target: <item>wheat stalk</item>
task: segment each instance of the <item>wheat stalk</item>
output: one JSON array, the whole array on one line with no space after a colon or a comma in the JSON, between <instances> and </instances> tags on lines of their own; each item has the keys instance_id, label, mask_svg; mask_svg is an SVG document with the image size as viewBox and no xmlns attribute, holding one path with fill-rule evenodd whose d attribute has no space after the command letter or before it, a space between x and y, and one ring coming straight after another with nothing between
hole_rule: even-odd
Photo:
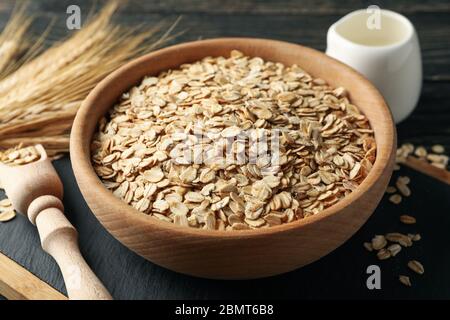
<instances>
[{"instance_id":1,"label":"wheat stalk","mask_svg":"<svg viewBox=\"0 0 450 320\"><path fill-rule=\"evenodd\" d=\"M138 28L126 28L114 25L110 20L118 7L118 1L113 1L108 4L79 31L65 41L56 44L34 59L26 63L16 71L0 81L0 148L11 148L18 144L43 143L50 153L55 154L68 151L68 137L74 116L81 102L98 82L111 72L135 56L151 51L171 39L170 33L176 23L166 32L158 37L163 25L159 24L145 32Z\"/></svg>"},{"instance_id":2,"label":"wheat stalk","mask_svg":"<svg viewBox=\"0 0 450 320\"><path fill-rule=\"evenodd\" d=\"M40 51L42 43L38 40L36 45L31 46L31 42L26 33L30 26L34 18L26 16L26 9L28 5L27 0L18 4L14 9L11 19L10 19L0 35L0 79L4 78L19 68L28 59L33 57ZM28 55L23 55L26 49L28 50Z\"/></svg>"}]
</instances>

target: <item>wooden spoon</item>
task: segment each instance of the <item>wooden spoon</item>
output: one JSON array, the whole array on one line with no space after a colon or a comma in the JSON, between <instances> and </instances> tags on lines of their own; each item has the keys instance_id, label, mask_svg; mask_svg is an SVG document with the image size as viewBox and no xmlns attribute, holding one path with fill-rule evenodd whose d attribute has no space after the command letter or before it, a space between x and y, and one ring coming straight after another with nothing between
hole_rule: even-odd
<instances>
[{"instance_id":1,"label":"wooden spoon","mask_svg":"<svg viewBox=\"0 0 450 320\"><path fill-rule=\"evenodd\" d=\"M40 154L40 159L35 162L19 166L10 166L0 163L0 179L8 197L16 211L26 214L31 222L36 225L40 236L42 248L55 259L61 270L65 283L69 298L73 300L108 300L113 298L87 264L81 254L78 245L78 233L64 215L64 208L61 200L63 195L63 186L42 145L37 145L36 149Z\"/></svg>"}]
</instances>

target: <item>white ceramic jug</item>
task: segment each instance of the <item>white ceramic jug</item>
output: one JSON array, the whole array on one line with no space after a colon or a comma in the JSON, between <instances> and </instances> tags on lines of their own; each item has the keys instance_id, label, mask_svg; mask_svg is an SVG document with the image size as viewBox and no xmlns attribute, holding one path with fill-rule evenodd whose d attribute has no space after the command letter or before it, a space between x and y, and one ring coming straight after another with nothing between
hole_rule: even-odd
<instances>
[{"instance_id":1,"label":"white ceramic jug","mask_svg":"<svg viewBox=\"0 0 450 320\"><path fill-rule=\"evenodd\" d=\"M395 12L376 8L372 10L366 9L355 11L343 17L329 28L327 36L327 48L326 53L330 56L347 64L361 73L373 83L383 95L391 110L396 123L402 121L413 111L419 98L422 84L422 65L420 48L416 32L411 22L403 16Z\"/></svg>"}]
</instances>

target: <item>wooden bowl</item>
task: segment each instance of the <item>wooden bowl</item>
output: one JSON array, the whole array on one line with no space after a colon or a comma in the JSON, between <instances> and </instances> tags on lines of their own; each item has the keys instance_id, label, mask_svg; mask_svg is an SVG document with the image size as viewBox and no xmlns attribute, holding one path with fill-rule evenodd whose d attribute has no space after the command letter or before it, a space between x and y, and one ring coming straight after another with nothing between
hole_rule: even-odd
<instances>
[{"instance_id":1,"label":"wooden bowl","mask_svg":"<svg viewBox=\"0 0 450 320\"><path fill-rule=\"evenodd\" d=\"M368 80L349 67L315 50L298 45L273 40L238 38L224 38L186 43L159 50L132 61L111 74L95 87L83 103L76 117L71 134L70 151L73 169L80 189L91 210L109 232L126 246L143 257L159 265L178 272L201 277L221 279L244 279L264 277L287 272L313 262L340 246L360 228L372 213L383 195L393 170L396 141L395 127L389 110L381 95ZM250 56L258 56L270 61L281 62L287 65L297 64L314 76L325 79L333 86L342 86L348 89L351 99L365 114L373 127L378 148L377 157L372 170L360 186L348 196L333 206L314 216L283 225L257 230L227 232L191 229L164 222L143 214L116 197L104 187L94 171L90 159L90 143L99 119L112 107L122 93L138 83L147 75L155 75L162 71L199 60L206 56L228 56L231 49L237 49Z\"/></svg>"}]
</instances>

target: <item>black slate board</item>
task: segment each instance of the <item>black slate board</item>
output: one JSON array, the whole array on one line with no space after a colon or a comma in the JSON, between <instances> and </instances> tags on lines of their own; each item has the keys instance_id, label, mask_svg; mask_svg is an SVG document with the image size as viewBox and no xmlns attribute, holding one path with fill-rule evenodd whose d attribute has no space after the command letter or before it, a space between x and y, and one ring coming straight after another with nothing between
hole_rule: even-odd
<instances>
[{"instance_id":1,"label":"black slate board","mask_svg":"<svg viewBox=\"0 0 450 320\"><path fill-rule=\"evenodd\" d=\"M301 269L281 276L251 281L216 281L194 278L174 273L154 265L131 252L107 233L88 209L76 185L68 157L54 163L65 185L66 196L64 200L67 215L80 232L80 247L86 259L116 299L168 299L259 298L379 298L450 298L450 253L448 249L450 242L450 187L405 167L400 173L411 176L413 195L397 207L384 199L373 215L360 231L344 245L323 259ZM163 18L172 21L180 15L184 15L178 30L189 29L176 42L223 36L240 36L263 37L301 43L323 51L325 47L325 36L327 28L340 17L350 11L372 5L372 1L348 0L342 1L320 0L269 0L265 1L251 0L208 1L192 0L131 0L116 18L122 24L151 23ZM424 87L418 107L408 119L397 127L400 141L430 146L435 143L441 143L450 151L450 38L450 6L448 0L386 0L376 2L379 6L404 13L416 26L421 44L424 64ZM19 216L12 222L0 225L0 250L65 294L61 275L54 261L41 251L36 230L25 218ZM56 19L50 38L55 41L70 33L65 26L65 11L68 5L77 4L86 13L96 1L86 0L41 0L31 2L33 12L38 17L32 31L38 35L45 29L50 19ZM371 239L373 235L397 230L407 232L421 232L423 240L399 254L396 259L380 262L362 247L362 243ZM382 269L382 291L369 291L366 287L366 266L377 263ZM426 271L423 276L415 276L405 267L409 258L416 258L424 263ZM2 0L0 4L0 28L2 28L15 1ZM399 215L406 213L418 217L417 225L406 228L398 222ZM400 273L412 276L413 288L405 288L396 280Z\"/></svg>"},{"instance_id":2,"label":"black slate board","mask_svg":"<svg viewBox=\"0 0 450 320\"><path fill-rule=\"evenodd\" d=\"M81 249L87 261L102 280L116 299L197 299L272 298L276 299L299 298L311 299L324 298L344 299L349 298L450 298L450 256L446 247L450 244L450 204L449 199L450 187L403 167L399 174L410 176L413 196L404 200L399 207L384 198L374 214L358 233L342 246L329 255L314 263L296 271L270 278L246 281L222 281L201 279L178 274L159 267L138 256L119 243L101 226L87 207L78 189L71 170L69 158L54 162L65 187L64 201L67 216L79 231ZM41 251L36 230L24 217L18 216L14 221L0 225L0 250L15 260L59 290L65 292L61 275L57 267L50 257ZM371 239L374 234L393 232L421 232L423 239L412 247L405 249L394 259L381 262L363 248L362 243ZM369 291L366 286L366 267L372 264L380 265L382 275L382 289ZM407 269L406 264L409 259L418 259L425 265L426 273L422 276L417 276ZM406 226L399 224L399 215L406 213L417 216L418 225ZM406 288L398 282L398 274L410 275L414 288Z\"/></svg>"}]
</instances>

